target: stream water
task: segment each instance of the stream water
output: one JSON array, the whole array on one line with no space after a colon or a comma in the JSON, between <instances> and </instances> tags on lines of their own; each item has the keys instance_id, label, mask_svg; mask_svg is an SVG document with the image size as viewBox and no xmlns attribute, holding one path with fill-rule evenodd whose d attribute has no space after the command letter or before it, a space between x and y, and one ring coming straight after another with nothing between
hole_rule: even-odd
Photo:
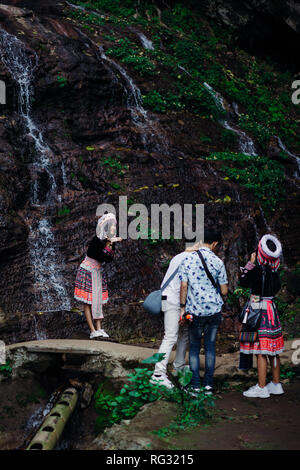
<instances>
[{"instance_id":1,"label":"stream water","mask_svg":"<svg viewBox=\"0 0 300 470\"><path fill-rule=\"evenodd\" d=\"M57 186L54 167L51 161L52 151L44 140L42 132L33 118L32 105L34 91L33 86L34 72L38 63L38 58L36 53L25 46L19 39L3 30L0 30L0 57L18 86L18 97L19 113L24 123L25 134L31 138L34 145L32 153L32 163L28 166L32 182L31 197L31 203L37 208L40 215L40 219L31 220L31 213L28 217L29 236L28 243L30 258L35 274L34 284L35 298L35 305L31 305L32 309L47 311L61 310L71 308L63 278L58 267L58 256L53 231L48 214L49 209L57 201L61 200Z\"/></svg>"},{"instance_id":2,"label":"stream water","mask_svg":"<svg viewBox=\"0 0 300 470\"><path fill-rule=\"evenodd\" d=\"M232 123L232 120L224 104L224 99L221 94L215 91L208 83L204 82L203 84L208 91L214 99L216 106L221 110L225 111L226 115L225 119L220 120L220 124L226 129L231 131L238 135L239 141L239 151L242 153L255 156L257 154L254 142L246 133L239 129L236 125ZM237 110L237 104L235 104L235 110Z\"/></svg>"},{"instance_id":3,"label":"stream water","mask_svg":"<svg viewBox=\"0 0 300 470\"><path fill-rule=\"evenodd\" d=\"M122 85L126 99L126 105L130 112L132 122L137 127L140 132L142 144L144 149L150 152L168 152L169 146L168 141L164 136L162 129L157 129L158 124L151 119L143 106L143 102L141 92L127 72L122 66L106 55L103 46L97 44L83 32L78 29L76 29L81 36L86 40L87 45L90 43L98 49L98 58L108 69L116 82Z\"/></svg>"}]
</instances>

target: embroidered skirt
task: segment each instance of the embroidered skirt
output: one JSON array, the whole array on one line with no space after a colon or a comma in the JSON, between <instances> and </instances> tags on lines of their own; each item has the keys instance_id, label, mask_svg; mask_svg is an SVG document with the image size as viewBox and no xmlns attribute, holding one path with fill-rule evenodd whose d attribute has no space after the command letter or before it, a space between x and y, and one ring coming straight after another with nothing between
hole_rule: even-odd
<instances>
[{"instance_id":1,"label":"embroidered skirt","mask_svg":"<svg viewBox=\"0 0 300 470\"><path fill-rule=\"evenodd\" d=\"M274 301L270 298L264 297L261 302L262 314L260 325L258 331L258 340L254 342L240 342L240 352L246 354L261 354L274 356L281 353L284 349L284 343L281 326L278 313ZM251 296L251 301L257 301L256 296Z\"/></svg>"},{"instance_id":2,"label":"embroidered skirt","mask_svg":"<svg viewBox=\"0 0 300 470\"><path fill-rule=\"evenodd\" d=\"M92 305L92 315L94 319L99 319L103 318L102 305L108 301L108 291L106 282L102 275L100 263L92 258L86 257L79 267L77 273L75 283L74 297L75 299L84 303Z\"/></svg>"}]
</instances>

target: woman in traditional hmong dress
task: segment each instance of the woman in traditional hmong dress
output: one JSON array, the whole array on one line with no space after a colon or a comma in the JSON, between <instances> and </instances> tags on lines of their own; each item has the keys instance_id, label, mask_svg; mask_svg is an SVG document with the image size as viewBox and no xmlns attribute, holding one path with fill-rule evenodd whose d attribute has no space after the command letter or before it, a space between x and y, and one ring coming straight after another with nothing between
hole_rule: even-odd
<instances>
[{"instance_id":1,"label":"woman in traditional hmong dress","mask_svg":"<svg viewBox=\"0 0 300 470\"><path fill-rule=\"evenodd\" d=\"M281 326L279 316L274 301L274 297L281 287L278 271L282 249L279 240L271 235L264 235L260 241L256 253L252 253L250 260L241 271L240 285L251 289L251 295L250 299L251 303L256 303L261 309L261 321L258 330L257 340L253 342L241 342L240 346L241 358L243 355L247 362L247 355L255 354L257 357L258 379L258 384L243 393L244 396L249 397L267 398L272 394L280 395L284 393L280 380L280 363L279 354L284 350L284 344ZM266 385L267 363L267 356L271 364L272 376L272 381Z\"/></svg>"},{"instance_id":2,"label":"woman in traditional hmong dress","mask_svg":"<svg viewBox=\"0 0 300 470\"><path fill-rule=\"evenodd\" d=\"M115 237L116 231L116 219L114 214L110 213L102 216L98 221L95 235L89 244L86 257L80 265L77 271L74 294L75 299L84 303L84 311L87 322L91 331L90 338L103 337L110 337L101 327L101 321L103 318L103 304L107 303L108 299L108 293L107 284L103 274L101 264L104 262L108 263L113 260L115 251L115 242L121 241L121 238ZM96 328L93 321L95 321Z\"/></svg>"}]
</instances>

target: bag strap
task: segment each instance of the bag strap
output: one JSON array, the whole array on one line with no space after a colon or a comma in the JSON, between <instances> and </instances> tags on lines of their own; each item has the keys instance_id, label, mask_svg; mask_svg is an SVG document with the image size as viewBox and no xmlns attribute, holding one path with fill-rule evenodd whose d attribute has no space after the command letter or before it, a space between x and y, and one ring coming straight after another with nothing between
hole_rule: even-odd
<instances>
[{"instance_id":1,"label":"bag strap","mask_svg":"<svg viewBox=\"0 0 300 470\"><path fill-rule=\"evenodd\" d=\"M262 288L261 297L265 296L262 294L264 294L265 286L265 282L266 270L265 266L262 266Z\"/></svg>"},{"instance_id":2,"label":"bag strap","mask_svg":"<svg viewBox=\"0 0 300 470\"><path fill-rule=\"evenodd\" d=\"M208 268L203 256L200 250L196 252L199 256L203 265L205 271L208 277L215 288L215 289L219 291L219 286L214 279Z\"/></svg>"},{"instance_id":3,"label":"bag strap","mask_svg":"<svg viewBox=\"0 0 300 470\"><path fill-rule=\"evenodd\" d=\"M161 292L165 289L174 278L176 275L179 269L179 265L176 270L173 273L167 280L161 288Z\"/></svg>"}]
</instances>

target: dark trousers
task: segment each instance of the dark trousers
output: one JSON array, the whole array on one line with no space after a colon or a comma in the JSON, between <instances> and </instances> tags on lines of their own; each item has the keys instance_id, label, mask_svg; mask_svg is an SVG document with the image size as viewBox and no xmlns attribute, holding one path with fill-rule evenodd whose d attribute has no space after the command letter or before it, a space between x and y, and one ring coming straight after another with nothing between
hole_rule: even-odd
<instances>
[{"instance_id":1,"label":"dark trousers","mask_svg":"<svg viewBox=\"0 0 300 470\"><path fill-rule=\"evenodd\" d=\"M200 388L200 379L199 375L200 363L199 355L201 346L201 339L204 334L205 361L205 372L203 382L204 387L208 385L212 387L213 385L213 378L215 367L215 346L217 330L221 322L221 312L210 316L196 317L194 316L193 320L189 327L189 335L190 347L189 358L190 368L193 375L192 376L191 386L194 388Z\"/></svg>"}]
</instances>

